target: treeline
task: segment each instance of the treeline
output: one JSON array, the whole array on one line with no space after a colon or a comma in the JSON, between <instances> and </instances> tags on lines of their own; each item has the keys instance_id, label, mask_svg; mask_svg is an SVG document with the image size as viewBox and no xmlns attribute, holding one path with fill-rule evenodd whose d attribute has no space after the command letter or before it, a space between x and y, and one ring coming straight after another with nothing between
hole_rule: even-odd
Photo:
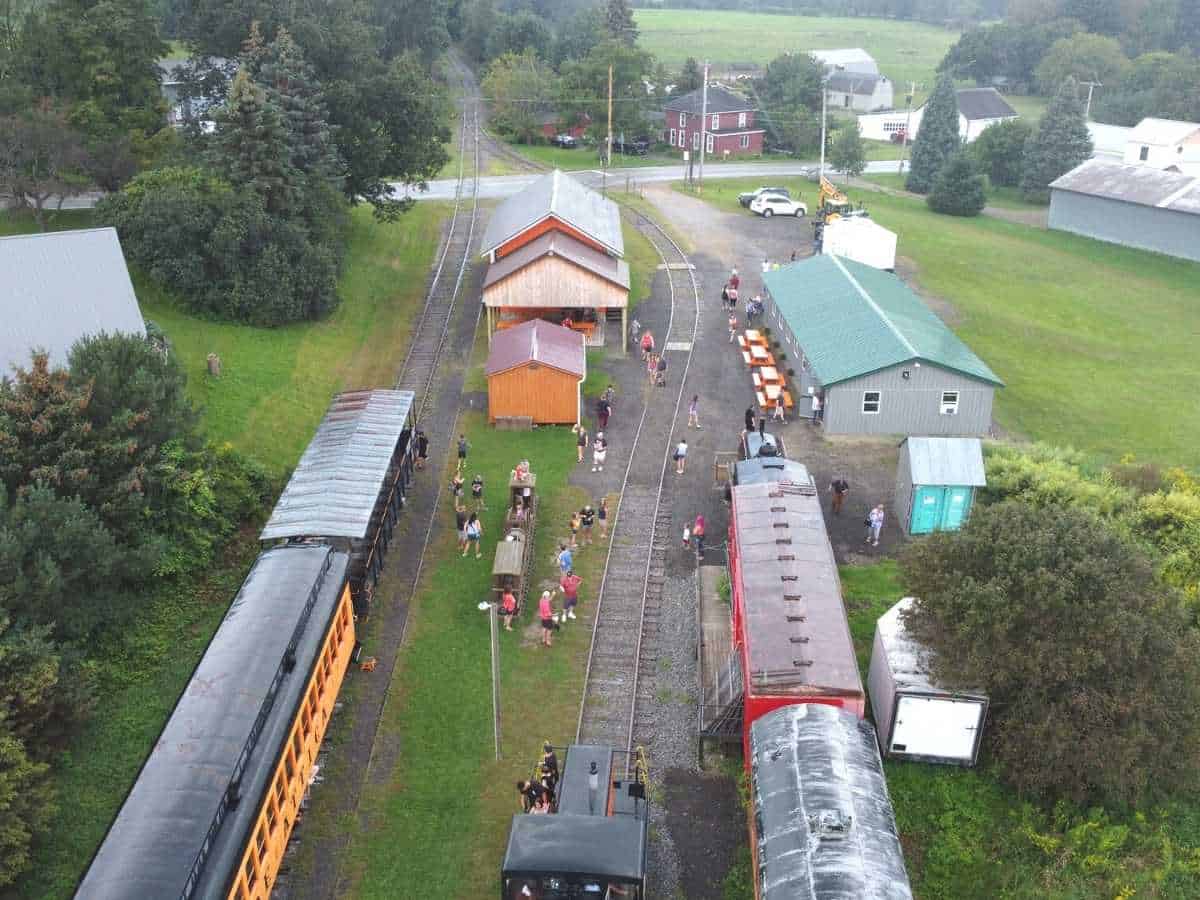
<instances>
[{"instance_id":1,"label":"treeline","mask_svg":"<svg viewBox=\"0 0 1200 900\"><path fill-rule=\"evenodd\" d=\"M1092 106L1093 119L1130 126L1146 116L1200 120L1200 0L1158 0L1136 3L1113 0L1060 0L1056 3L1012 5L1007 21L967 31L946 55L938 69L960 78L970 78L981 84L1000 84L1012 92L1053 94L1066 77L1096 84Z\"/></svg>"},{"instance_id":2,"label":"treeline","mask_svg":"<svg viewBox=\"0 0 1200 900\"><path fill-rule=\"evenodd\" d=\"M153 592L180 586L207 568L238 525L263 507L272 491L265 474L233 451L206 446L197 431L197 417L186 396L185 376L162 340L151 337L100 335L75 344L64 369L51 367L44 353L34 353L28 368L0 381L0 810L0 887L11 882L29 866L31 846L48 826L58 802L49 773L67 741L94 710L98 687L94 649L135 632Z\"/></svg>"},{"instance_id":3,"label":"treeline","mask_svg":"<svg viewBox=\"0 0 1200 900\"><path fill-rule=\"evenodd\" d=\"M993 20L1004 17L1010 0L762 0L636 0L635 7L646 9L700 9L811 16L868 17L919 21L939 25L961 25Z\"/></svg>"}]
</instances>

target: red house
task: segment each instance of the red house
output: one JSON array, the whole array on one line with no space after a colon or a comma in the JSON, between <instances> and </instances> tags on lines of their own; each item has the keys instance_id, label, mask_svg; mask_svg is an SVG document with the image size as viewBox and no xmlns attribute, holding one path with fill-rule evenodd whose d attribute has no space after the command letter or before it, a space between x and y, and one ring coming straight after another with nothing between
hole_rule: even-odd
<instances>
[{"instance_id":1,"label":"red house","mask_svg":"<svg viewBox=\"0 0 1200 900\"><path fill-rule=\"evenodd\" d=\"M664 107L666 142L678 150L699 151L703 133L706 154L714 157L762 155L766 130L756 125L756 111L749 100L723 87L710 85L707 92L706 121L702 121L703 98L701 89L670 99Z\"/></svg>"},{"instance_id":2,"label":"red house","mask_svg":"<svg viewBox=\"0 0 1200 900\"><path fill-rule=\"evenodd\" d=\"M546 112L538 116L542 135L548 142L560 134L567 134L579 140L583 138L590 123L590 117L585 115L578 119L575 124L570 127L565 127L563 120L556 112Z\"/></svg>"}]
</instances>

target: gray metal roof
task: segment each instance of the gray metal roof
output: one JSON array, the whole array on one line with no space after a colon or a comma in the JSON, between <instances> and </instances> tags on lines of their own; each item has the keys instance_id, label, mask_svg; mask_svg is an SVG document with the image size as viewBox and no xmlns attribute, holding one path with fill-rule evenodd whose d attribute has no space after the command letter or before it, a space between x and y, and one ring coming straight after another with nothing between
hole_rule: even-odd
<instances>
[{"instance_id":1,"label":"gray metal roof","mask_svg":"<svg viewBox=\"0 0 1200 900\"><path fill-rule=\"evenodd\" d=\"M502 870L505 877L572 874L577 876L640 883L645 874L646 821L632 816L588 816L557 813L544 815L517 815L513 818Z\"/></svg>"},{"instance_id":2,"label":"gray metal roof","mask_svg":"<svg viewBox=\"0 0 1200 900\"><path fill-rule=\"evenodd\" d=\"M1093 158L1086 161L1049 184L1051 189L1121 201L1196 215L1200 215L1200 178L1143 165L1127 165Z\"/></svg>"},{"instance_id":3,"label":"gray metal roof","mask_svg":"<svg viewBox=\"0 0 1200 900\"><path fill-rule=\"evenodd\" d=\"M0 377L9 376L14 366L29 367L32 348L46 349L52 364L65 366L70 348L78 339L101 332L145 335L145 327L115 228L102 228L0 238L0 318L4 323L0 333Z\"/></svg>"},{"instance_id":4,"label":"gray metal roof","mask_svg":"<svg viewBox=\"0 0 1200 900\"><path fill-rule=\"evenodd\" d=\"M80 900L127 900L131 898L178 898L185 895L185 885L233 780L240 779L243 797L256 798L272 772L324 634L340 596L349 557L320 544L271 548L258 557L175 707L89 867L75 895ZM245 829L257 813L257 803L248 801L226 810L194 890L197 897L225 896L229 872L239 864ZM290 649L295 652L296 666L285 671L281 665ZM254 741L255 725L263 721Z\"/></svg>"},{"instance_id":5,"label":"gray metal roof","mask_svg":"<svg viewBox=\"0 0 1200 900\"><path fill-rule=\"evenodd\" d=\"M342 393L336 396L291 477L260 536L260 540L313 536L364 539L402 433L409 426L414 397L411 391L373 390Z\"/></svg>"},{"instance_id":6,"label":"gray metal roof","mask_svg":"<svg viewBox=\"0 0 1200 900\"><path fill-rule=\"evenodd\" d=\"M872 95L878 82L888 80L884 76L871 73L860 73L845 71L835 71L827 80L827 84L830 90L868 96Z\"/></svg>"},{"instance_id":7,"label":"gray metal roof","mask_svg":"<svg viewBox=\"0 0 1200 900\"><path fill-rule=\"evenodd\" d=\"M483 284L484 288L490 287L528 265L545 256L559 256L590 272L627 290L630 286L630 273L627 261L598 252L569 235L556 231L550 231L489 265Z\"/></svg>"},{"instance_id":8,"label":"gray metal roof","mask_svg":"<svg viewBox=\"0 0 1200 900\"><path fill-rule=\"evenodd\" d=\"M681 112L698 115L705 109L708 115L732 112L752 111L756 108L753 101L726 88L710 84L707 95L707 107L704 104L703 88L669 99L663 109L670 112Z\"/></svg>"},{"instance_id":9,"label":"gray metal roof","mask_svg":"<svg viewBox=\"0 0 1200 900\"><path fill-rule=\"evenodd\" d=\"M754 721L750 737L757 841L759 897L767 900L913 900L875 735L869 725L852 714L831 706L810 703L784 706Z\"/></svg>"},{"instance_id":10,"label":"gray metal roof","mask_svg":"<svg viewBox=\"0 0 1200 900\"><path fill-rule=\"evenodd\" d=\"M863 696L863 689L842 598L840 580L815 485L809 484L766 483L740 484L732 489L732 510L738 562L733 574L740 591L751 693L762 695L800 695Z\"/></svg>"},{"instance_id":11,"label":"gray metal roof","mask_svg":"<svg viewBox=\"0 0 1200 900\"><path fill-rule=\"evenodd\" d=\"M493 336L485 371L488 376L503 372L528 362L536 362L584 378L586 373L586 356L584 335L571 329L539 319L533 319L511 328L499 331Z\"/></svg>"},{"instance_id":12,"label":"gray metal roof","mask_svg":"<svg viewBox=\"0 0 1200 900\"><path fill-rule=\"evenodd\" d=\"M619 211L615 203L602 195L583 186L580 182L556 169L531 183L520 192L501 203L491 216L483 239L482 253L486 255L545 218L552 216L594 239L616 256L625 256Z\"/></svg>"},{"instance_id":13,"label":"gray metal roof","mask_svg":"<svg viewBox=\"0 0 1200 900\"><path fill-rule=\"evenodd\" d=\"M968 88L956 90L957 109L968 120L1017 117L1019 115L994 87Z\"/></svg>"},{"instance_id":14,"label":"gray metal roof","mask_svg":"<svg viewBox=\"0 0 1200 900\"><path fill-rule=\"evenodd\" d=\"M981 441L977 438L957 437L908 437L902 444L903 452L908 454L912 483L916 485L969 486L986 486L986 480Z\"/></svg>"},{"instance_id":15,"label":"gray metal roof","mask_svg":"<svg viewBox=\"0 0 1200 900\"><path fill-rule=\"evenodd\" d=\"M910 596L897 601L877 622L876 635L885 650L889 669L897 689L910 690L984 698L983 694L977 691L951 688L935 680L931 673L932 651L911 636L904 625L902 613L912 607L916 601Z\"/></svg>"}]
</instances>

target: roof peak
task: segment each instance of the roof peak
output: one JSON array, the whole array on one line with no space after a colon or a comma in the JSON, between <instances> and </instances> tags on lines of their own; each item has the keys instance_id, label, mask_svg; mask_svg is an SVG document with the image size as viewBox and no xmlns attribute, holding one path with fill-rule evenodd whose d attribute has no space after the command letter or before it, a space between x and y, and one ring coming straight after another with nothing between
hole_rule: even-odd
<instances>
[{"instance_id":1,"label":"roof peak","mask_svg":"<svg viewBox=\"0 0 1200 900\"><path fill-rule=\"evenodd\" d=\"M880 318L892 333L904 346L914 358L921 356L905 335L899 330L887 312L880 307L860 283L848 270L837 255L828 255L834 264L862 298Z\"/></svg>"}]
</instances>

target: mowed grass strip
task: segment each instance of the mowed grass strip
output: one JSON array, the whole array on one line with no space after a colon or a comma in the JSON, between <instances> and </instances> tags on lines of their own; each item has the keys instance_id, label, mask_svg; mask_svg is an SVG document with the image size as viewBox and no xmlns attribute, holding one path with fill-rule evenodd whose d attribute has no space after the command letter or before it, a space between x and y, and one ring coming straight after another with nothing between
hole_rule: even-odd
<instances>
[{"instance_id":1,"label":"mowed grass strip","mask_svg":"<svg viewBox=\"0 0 1200 900\"><path fill-rule=\"evenodd\" d=\"M576 568L583 578L580 619L563 626L550 649L541 647L536 608L542 587L558 581L554 557L572 511L600 500L566 484L576 465L573 433L567 428L543 428L530 432L500 432L489 427L482 413L469 413L459 421L471 444L465 478L481 473L487 486L483 559L463 558L457 552L452 501L444 494L422 586L412 602L406 640L400 654L376 740L376 760L395 752L395 765L369 771L361 805L367 827L357 831L343 870L349 879L348 897L483 897L494 893L511 815L518 807L514 781L528 776L544 739L566 744L574 735L592 616L605 550L599 541L576 554ZM538 505L534 574L524 610L511 632L501 631L503 762L494 762L488 616L476 604L491 597L491 570L497 540L501 538L509 472L521 458L528 458L537 477ZM449 483L454 462L429 474Z\"/></svg>"},{"instance_id":2,"label":"mowed grass strip","mask_svg":"<svg viewBox=\"0 0 1200 900\"><path fill-rule=\"evenodd\" d=\"M986 217L963 219L933 214L922 201L851 190L852 199L866 204L875 220L898 233L898 265L911 270L910 281L964 341L992 367L1008 386L997 391L995 417L1002 428L1013 434L1086 450L1109 462L1131 452L1144 461L1191 467L1200 466L1200 404L1180 401L1180 389L1195 380L1198 309L1200 305L1200 264ZM750 215L737 206L736 193L756 187L756 181L743 179L706 183L703 199L727 211ZM782 179L782 183L815 204L816 185L800 179ZM809 225L780 220L777 227L794 229L802 240L812 239Z\"/></svg>"}]
</instances>

